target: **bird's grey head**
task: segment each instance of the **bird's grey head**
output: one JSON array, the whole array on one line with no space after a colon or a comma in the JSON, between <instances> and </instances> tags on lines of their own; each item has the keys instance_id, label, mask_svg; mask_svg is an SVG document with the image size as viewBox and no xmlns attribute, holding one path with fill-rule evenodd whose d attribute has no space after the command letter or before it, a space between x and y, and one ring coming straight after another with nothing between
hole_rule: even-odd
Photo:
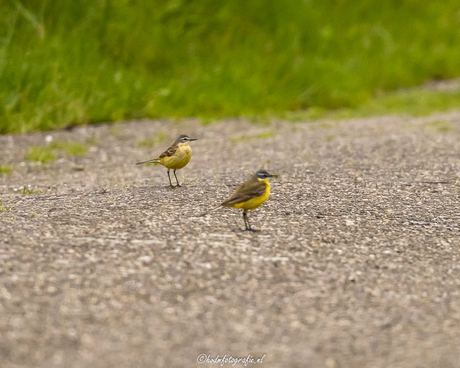
<instances>
[{"instance_id":1,"label":"bird's grey head","mask_svg":"<svg viewBox=\"0 0 460 368\"><path fill-rule=\"evenodd\" d=\"M198 139L191 138L184 134L180 135L176 140L176 143L185 143L197 140Z\"/></svg>"},{"instance_id":2,"label":"bird's grey head","mask_svg":"<svg viewBox=\"0 0 460 368\"><path fill-rule=\"evenodd\" d=\"M255 176L256 178L264 180L271 177L274 177L274 175L269 173L265 170L258 170L255 174Z\"/></svg>"}]
</instances>

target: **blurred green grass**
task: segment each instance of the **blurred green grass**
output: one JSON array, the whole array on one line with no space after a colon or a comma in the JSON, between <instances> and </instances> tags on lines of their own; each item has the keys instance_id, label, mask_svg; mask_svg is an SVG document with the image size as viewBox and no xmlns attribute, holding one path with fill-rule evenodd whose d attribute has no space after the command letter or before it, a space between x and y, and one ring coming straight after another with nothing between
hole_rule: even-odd
<instances>
[{"instance_id":1,"label":"blurred green grass","mask_svg":"<svg viewBox=\"0 0 460 368\"><path fill-rule=\"evenodd\" d=\"M27 161L34 161L43 163L47 163L56 160L58 157L56 152L51 147L47 146L32 146L28 148L28 150L27 154L25 158Z\"/></svg>"},{"instance_id":2,"label":"blurred green grass","mask_svg":"<svg viewBox=\"0 0 460 368\"><path fill-rule=\"evenodd\" d=\"M5 174L10 174L12 170L12 169L10 165L4 165L0 164L0 175L4 174L7 175Z\"/></svg>"},{"instance_id":3,"label":"blurred green grass","mask_svg":"<svg viewBox=\"0 0 460 368\"><path fill-rule=\"evenodd\" d=\"M460 89L452 91L440 91L424 89L405 90L379 94L358 106L353 108L342 108L330 110L319 107L314 107L306 110L292 111L285 111L276 116L291 121L307 121L323 119L348 119L393 114L397 115L426 116L436 112L446 111L456 109L460 107Z\"/></svg>"},{"instance_id":4,"label":"blurred green grass","mask_svg":"<svg viewBox=\"0 0 460 368\"><path fill-rule=\"evenodd\" d=\"M159 0L93 0L65 1L5 0L0 5L0 134L61 128L69 124L80 124L136 118L151 118L195 116L210 119L217 117L278 113L308 109L312 113L336 109L347 111L365 108L380 110L380 106L371 106L376 97L395 89L419 84L428 79L445 79L460 76L460 2L453 0L420 2L415 0L385 1L369 0L281 1ZM396 109L407 101L399 97L392 102L387 99L384 105ZM432 110L447 105L435 97L435 102L426 102ZM448 106L454 104L450 96Z\"/></svg>"},{"instance_id":5,"label":"blurred green grass","mask_svg":"<svg viewBox=\"0 0 460 368\"><path fill-rule=\"evenodd\" d=\"M52 141L49 145L43 146L31 146L28 148L28 152L25 158L28 161L35 161L43 163L47 163L58 159L60 150L66 156L84 156L88 150L86 146L80 143L76 142L56 141Z\"/></svg>"}]
</instances>

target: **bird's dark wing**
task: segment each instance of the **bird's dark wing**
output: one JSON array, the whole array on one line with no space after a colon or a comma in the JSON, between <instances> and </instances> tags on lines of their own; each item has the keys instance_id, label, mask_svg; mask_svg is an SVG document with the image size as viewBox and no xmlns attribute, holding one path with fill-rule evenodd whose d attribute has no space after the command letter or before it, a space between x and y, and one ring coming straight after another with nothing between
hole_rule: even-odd
<instances>
[{"instance_id":1,"label":"bird's dark wing","mask_svg":"<svg viewBox=\"0 0 460 368\"><path fill-rule=\"evenodd\" d=\"M266 183L253 178L240 186L231 197L222 203L222 206L229 206L244 202L254 198L262 196L265 192L266 188Z\"/></svg>"},{"instance_id":2,"label":"bird's dark wing","mask_svg":"<svg viewBox=\"0 0 460 368\"><path fill-rule=\"evenodd\" d=\"M176 151L178 147L175 143L172 145L166 150L157 158L161 158L173 156Z\"/></svg>"}]
</instances>

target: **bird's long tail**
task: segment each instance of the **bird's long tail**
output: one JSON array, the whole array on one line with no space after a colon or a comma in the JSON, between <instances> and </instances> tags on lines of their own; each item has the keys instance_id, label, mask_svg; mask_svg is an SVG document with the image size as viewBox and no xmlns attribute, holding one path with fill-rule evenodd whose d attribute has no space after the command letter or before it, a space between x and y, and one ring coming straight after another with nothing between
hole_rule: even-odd
<instances>
[{"instance_id":1,"label":"bird's long tail","mask_svg":"<svg viewBox=\"0 0 460 368\"><path fill-rule=\"evenodd\" d=\"M155 159L154 159L143 161L137 162L136 165L144 164L149 163L159 163L159 159L157 158Z\"/></svg>"}]
</instances>

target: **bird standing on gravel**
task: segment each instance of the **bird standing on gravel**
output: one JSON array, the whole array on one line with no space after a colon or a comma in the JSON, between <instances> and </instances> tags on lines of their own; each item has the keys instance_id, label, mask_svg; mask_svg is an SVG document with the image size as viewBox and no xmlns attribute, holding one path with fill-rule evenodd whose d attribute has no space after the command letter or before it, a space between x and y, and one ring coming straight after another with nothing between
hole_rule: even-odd
<instances>
[{"instance_id":1,"label":"bird standing on gravel","mask_svg":"<svg viewBox=\"0 0 460 368\"><path fill-rule=\"evenodd\" d=\"M170 176L170 170L173 169L174 175L176 179L177 187L181 186L178 181L176 174L176 170L178 170L186 166L189 162L191 158L192 154L192 150L189 143L198 139L191 138L184 134L181 134L172 145L157 158L145 161L137 162L136 165L147 163L155 163L160 164L166 167L171 188L175 188L172 184Z\"/></svg>"},{"instance_id":2,"label":"bird standing on gravel","mask_svg":"<svg viewBox=\"0 0 460 368\"><path fill-rule=\"evenodd\" d=\"M243 217L245 224L245 230L252 231L257 231L252 229L251 228L247 215L248 210L252 210L255 209L265 202L269 198L270 190L269 178L276 176L271 174L264 170L258 170L251 179L240 185L232 196L220 205L226 207L243 208Z\"/></svg>"}]
</instances>

